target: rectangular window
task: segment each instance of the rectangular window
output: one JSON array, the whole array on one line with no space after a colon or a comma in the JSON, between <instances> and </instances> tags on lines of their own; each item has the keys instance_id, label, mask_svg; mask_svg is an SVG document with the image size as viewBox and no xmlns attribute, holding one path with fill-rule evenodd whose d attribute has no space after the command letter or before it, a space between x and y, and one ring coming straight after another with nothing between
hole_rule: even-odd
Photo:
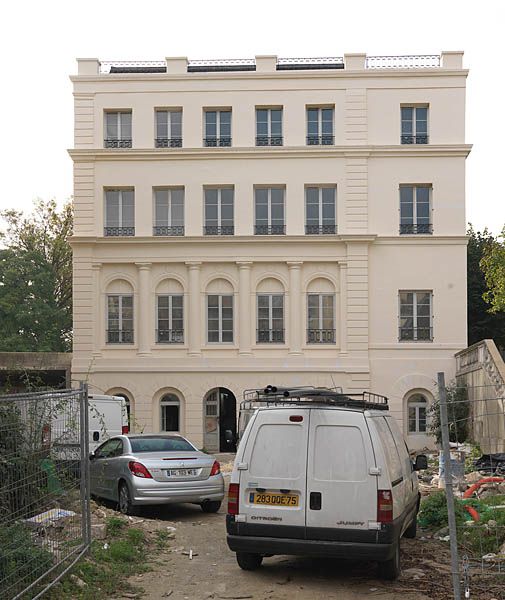
<instances>
[{"instance_id":1,"label":"rectangular window","mask_svg":"<svg viewBox=\"0 0 505 600\"><path fill-rule=\"evenodd\" d=\"M433 336L432 323L433 319L432 314L432 291L399 291L399 341L433 341Z\"/></svg>"},{"instance_id":2,"label":"rectangular window","mask_svg":"<svg viewBox=\"0 0 505 600\"><path fill-rule=\"evenodd\" d=\"M204 235L234 235L234 190L231 186L230 188L207 188L204 190L205 198L205 216Z\"/></svg>"},{"instance_id":3,"label":"rectangular window","mask_svg":"<svg viewBox=\"0 0 505 600\"><path fill-rule=\"evenodd\" d=\"M105 219L104 236L135 236L135 220L134 189L110 189L105 191Z\"/></svg>"},{"instance_id":4,"label":"rectangular window","mask_svg":"<svg viewBox=\"0 0 505 600\"><path fill-rule=\"evenodd\" d=\"M337 232L336 219L336 187L306 187L305 191L306 199L306 221L305 232L309 235L335 234Z\"/></svg>"},{"instance_id":5,"label":"rectangular window","mask_svg":"<svg viewBox=\"0 0 505 600\"><path fill-rule=\"evenodd\" d=\"M158 343L166 343L171 344L184 342L183 307L183 294L172 294L168 295L157 295L157 334L156 338Z\"/></svg>"},{"instance_id":6,"label":"rectangular window","mask_svg":"<svg viewBox=\"0 0 505 600\"><path fill-rule=\"evenodd\" d=\"M284 294L258 294L257 299L257 343L284 343Z\"/></svg>"},{"instance_id":7,"label":"rectangular window","mask_svg":"<svg viewBox=\"0 0 505 600\"><path fill-rule=\"evenodd\" d=\"M153 235L158 236L184 236L184 188L160 188L154 190L154 216Z\"/></svg>"},{"instance_id":8,"label":"rectangular window","mask_svg":"<svg viewBox=\"0 0 505 600\"><path fill-rule=\"evenodd\" d=\"M334 316L335 310L335 299L333 294L308 294L307 299L307 314L308 318L307 329L307 343L311 344L318 343L335 343L335 320Z\"/></svg>"},{"instance_id":9,"label":"rectangular window","mask_svg":"<svg viewBox=\"0 0 505 600\"><path fill-rule=\"evenodd\" d=\"M431 201L430 203L432 189L430 185L419 185L415 186L409 185L400 185L400 234L432 234L431 213Z\"/></svg>"},{"instance_id":10,"label":"rectangular window","mask_svg":"<svg viewBox=\"0 0 505 600\"><path fill-rule=\"evenodd\" d=\"M133 295L107 295L107 343L114 344L130 344L134 342L133 327Z\"/></svg>"},{"instance_id":11,"label":"rectangular window","mask_svg":"<svg viewBox=\"0 0 505 600\"><path fill-rule=\"evenodd\" d=\"M428 106L401 106L401 144L428 144Z\"/></svg>"},{"instance_id":12,"label":"rectangular window","mask_svg":"<svg viewBox=\"0 0 505 600\"><path fill-rule=\"evenodd\" d=\"M224 110L205 110L205 125L204 146L209 147L227 147L231 146L231 109L226 109Z\"/></svg>"},{"instance_id":13,"label":"rectangular window","mask_svg":"<svg viewBox=\"0 0 505 600\"><path fill-rule=\"evenodd\" d=\"M156 132L155 145L157 148L178 147L182 147L182 110L165 110L159 109L155 111L156 119Z\"/></svg>"},{"instance_id":14,"label":"rectangular window","mask_svg":"<svg viewBox=\"0 0 505 600\"><path fill-rule=\"evenodd\" d=\"M282 122L283 108L256 108L256 146L282 146L283 144Z\"/></svg>"},{"instance_id":15,"label":"rectangular window","mask_svg":"<svg viewBox=\"0 0 505 600\"><path fill-rule=\"evenodd\" d=\"M207 295L207 339L209 343L233 343L233 295Z\"/></svg>"},{"instance_id":16,"label":"rectangular window","mask_svg":"<svg viewBox=\"0 0 505 600\"><path fill-rule=\"evenodd\" d=\"M269 188L255 188L255 235L285 235L285 218L284 199L285 189L281 187Z\"/></svg>"},{"instance_id":17,"label":"rectangular window","mask_svg":"<svg viewBox=\"0 0 505 600\"><path fill-rule=\"evenodd\" d=\"M104 148L132 148L132 111L105 111L105 129Z\"/></svg>"},{"instance_id":18,"label":"rectangular window","mask_svg":"<svg viewBox=\"0 0 505 600\"><path fill-rule=\"evenodd\" d=\"M311 107L307 109L307 145L334 145L334 108L323 108Z\"/></svg>"}]
</instances>

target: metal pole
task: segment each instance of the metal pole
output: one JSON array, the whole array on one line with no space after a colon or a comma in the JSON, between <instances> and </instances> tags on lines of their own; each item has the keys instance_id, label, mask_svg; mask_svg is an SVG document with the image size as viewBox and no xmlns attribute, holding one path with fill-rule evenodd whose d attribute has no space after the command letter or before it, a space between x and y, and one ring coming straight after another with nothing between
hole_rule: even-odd
<instances>
[{"instance_id":1,"label":"metal pole","mask_svg":"<svg viewBox=\"0 0 505 600\"><path fill-rule=\"evenodd\" d=\"M88 394L88 387L87 383L81 383L79 390L80 414L80 446L81 450L80 473L80 484L82 520L82 534L84 549L88 548L91 542L90 500L90 484L89 461L89 427Z\"/></svg>"},{"instance_id":2,"label":"metal pole","mask_svg":"<svg viewBox=\"0 0 505 600\"><path fill-rule=\"evenodd\" d=\"M440 412L440 419L442 439L442 445L444 461L444 474L448 515L451 557L451 567L454 595L454 600L461 600L461 594L458 551L457 540L457 534L454 503L454 497L452 483L452 476L448 422L445 377L443 372L438 372L438 385Z\"/></svg>"}]
</instances>

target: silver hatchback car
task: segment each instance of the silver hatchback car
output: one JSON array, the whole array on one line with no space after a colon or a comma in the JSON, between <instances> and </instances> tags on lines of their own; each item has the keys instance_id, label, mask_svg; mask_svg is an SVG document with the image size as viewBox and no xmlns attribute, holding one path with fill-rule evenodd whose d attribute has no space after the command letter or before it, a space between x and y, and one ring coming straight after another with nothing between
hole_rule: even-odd
<instances>
[{"instance_id":1,"label":"silver hatchback car","mask_svg":"<svg viewBox=\"0 0 505 600\"><path fill-rule=\"evenodd\" d=\"M218 512L224 496L224 482L219 463L215 458L198 450L185 438L176 434L131 434L112 437L97 448L90 456L91 495L117 502L120 511L126 514L134 514L137 507L144 505L179 503L198 503L204 512Z\"/></svg>"}]
</instances>

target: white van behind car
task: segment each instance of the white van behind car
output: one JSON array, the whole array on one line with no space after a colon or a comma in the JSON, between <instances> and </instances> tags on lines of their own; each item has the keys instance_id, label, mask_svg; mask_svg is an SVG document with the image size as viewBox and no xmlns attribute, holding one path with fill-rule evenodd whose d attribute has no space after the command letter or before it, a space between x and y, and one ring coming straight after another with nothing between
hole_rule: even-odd
<instances>
[{"instance_id":1,"label":"white van behind car","mask_svg":"<svg viewBox=\"0 0 505 600\"><path fill-rule=\"evenodd\" d=\"M416 470L426 467L426 457L420 455L412 465L406 444L394 419L388 412L387 397L366 393L355 395L319 388L268 388L250 393L245 404L251 409L251 398L255 398L256 408L246 427L239 446L230 483L227 522L227 541L241 568L251 570L260 567L263 557L281 554L351 558L378 561L380 577L394 580L400 573L400 536L416 537L416 519L420 500Z\"/></svg>"}]
</instances>

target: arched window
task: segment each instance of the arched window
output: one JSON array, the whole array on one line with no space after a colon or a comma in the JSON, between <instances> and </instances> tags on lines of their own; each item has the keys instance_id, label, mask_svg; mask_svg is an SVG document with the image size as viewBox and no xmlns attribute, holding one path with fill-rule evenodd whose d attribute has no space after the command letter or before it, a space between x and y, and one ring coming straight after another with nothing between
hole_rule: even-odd
<instances>
[{"instance_id":1,"label":"arched window","mask_svg":"<svg viewBox=\"0 0 505 600\"><path fill-rule=\"evenodd\" d=\"M428 402L425 396L419 393L416 393L409 397L407 405L408 411L408 433L426 433L427 429L427 414Z\"/></svg>"},{"instance_id":2,"label":"arched window","mask_svg":"<svg viewBox=\"0 0 505 600\"><path fill-rule=\"evenodd\" d=\"M180 400L174 393L168 393L163 396L160 402L161 414L160 426L161 431L172 432L179 431L180 417Z\"/></svg>"}]
</instances>

